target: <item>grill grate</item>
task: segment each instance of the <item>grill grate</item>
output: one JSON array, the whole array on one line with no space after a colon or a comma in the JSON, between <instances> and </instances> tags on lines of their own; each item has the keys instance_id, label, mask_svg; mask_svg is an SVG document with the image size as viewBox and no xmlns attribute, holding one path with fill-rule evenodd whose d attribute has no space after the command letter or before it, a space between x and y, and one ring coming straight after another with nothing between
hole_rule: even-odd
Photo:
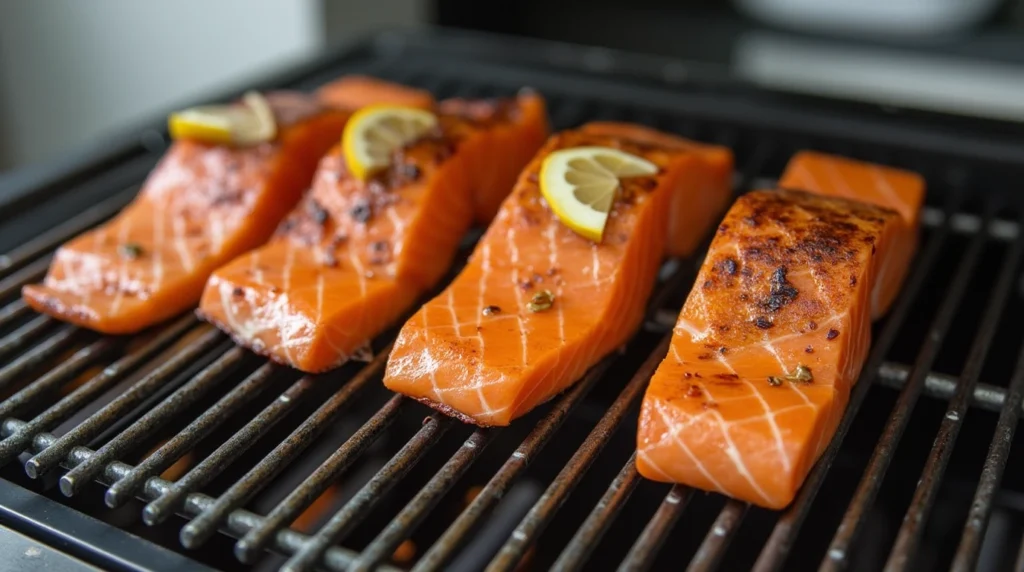
<instances>
[{"instance_id":1,"label":"grill grate","mask_svg":"<svg viewBox=\"0 0 1024 572\"><path fill-rule=\"evenodd\" d=\"M102 337L33 313L16 297L21 284L40 279L57 244L115 214L137 191L136 183L160 150L142 151L131 162L66 186L61 201L91 200L95 205L57 225L36 223L0 263L0 461L5 479L53 498L96 496L135 515L123 528L180 531L180 543L191 550L211 543L218 529L239 540L234 548L238 559L294 569L366 570L411 565L414 570L465 569L514 570L525 561L571 571L605 559L628 571L688 561L690 571L752 567L766 572L786 567L928 569L944 558L960 568L1014 558L1023 524L1020 494L1002 479L1024 470L1011 456L1024 386L1023 346L1024 285L1020 273L1024 244L1022 199L998 184L1024 169L1024 152L970 136L959 142L906 127L906 118L886 118L876 125L836 114L807 119L812 110L752 114L749 93L705 93L700 85L674 91L633 78L629 83L579 70L550 69L521 53L514 64L465 57L467 46L491 41L480 38L387 36L293 77L290 86L309 88L348 71L361 71L430 89L440 96L491 96L529 83L548 96L556 129L591 119L633 120L730 146L737 152L736 191L770 184L794 149L813 147L916 169L928 176L930 192L923 245L899 300L875 333L871 354L835 438L789 509L778 514L690 489L645 482L636 473L631 445L639 396L667 348L668 334L700 260L666 263L644 330L621 352L602 361L568 392L509 428L483 430L463 426L408 400L385 393L379 382L394 331L375 342L376 358L322 376L300 376L234 347L222 333L188 315L133 339ZM1015 518L1016 527L996 538L985 530L995 511ZM414 561L392 562L392 554L410 540L424 550ZM188 555L225 567L237 565L201 550ZM318 523L298 529L295 520L312 512ZM12 513L5 505L4 523L26 527ZM169 473L182 460L191 463L182 475ZM18 215L44 217L29 207ZM324 498L329 508L313 511Z\"/></svg>"}]
</instances>

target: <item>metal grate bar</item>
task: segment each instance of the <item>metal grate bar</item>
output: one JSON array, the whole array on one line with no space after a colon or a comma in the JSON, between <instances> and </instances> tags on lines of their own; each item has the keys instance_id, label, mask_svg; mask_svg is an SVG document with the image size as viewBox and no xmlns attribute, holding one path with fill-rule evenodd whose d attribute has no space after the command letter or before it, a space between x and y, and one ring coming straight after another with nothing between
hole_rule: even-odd
<instances>
[{"instance_id":1,"label":"metal grate bar","mask_svg":"<svg viewBox=\"0 0 1024 572\"><path fill-rule=\"evenodd\" d=\"M687 568L687 572L709 572L718 568L724 554L747 512L749 505L734 499L728 499L712 526L700 547Z\"/></svg>"},{"instance_id":2,"label":"metal grate bar","mask_svg":"<svg viewBox=\"0 0 1024 572\"><path fill-rule=\"evenodd\" d=\"M43 397L47 396L64 384L70 381L95 362L109 353L121 344L121 340L110 338L102 338L80 349L60 364L0 403L0 420L11 416L24 407Z\"/></svg>"},{"instance_id":3,"label":"metal grate bar","mask_svg":"<svg viewBox=\"0 0 1024 572\"><path fill-rule=\"evenodd\" d=\"M264 518L242 508L233 512L231 518L226 522L225 530L238 538L261 524ZM274 548L286 554L293 553L310 540L310 536L288 529L278 531L274 541ZM182 506L183 515L193 517L203 512L215 502L213 498L201 493L190 493ZM329 569L335 571L345 570L354 559L355 555L352 551L335 546L330 548L326 555L326 561ZM159 477L154 477L149 479L141 492L144 499L154 500L167 494L173 484ZM116 460L107 466L103 476L105 481L109 483L118 481L133 470L133 466ZM76 447L68 457L64 459L63 466L70 469L87 460L93 452L86 447ZM55 444L58 438L50 433L39 433L33 443L33 449L38 452L44 451ZM2 428L5 433L16 432L24 428L24 423L16 420L8 420ZM379 566L377 572L401 572L394 568L388 566Z\"/></svg>"},{"instance_id":4,"label":"metal grate bar","mask_svg":"<svg viewBox=\"0 0 1024 572\"><path fill-rule=\"evenodd\" d=\"M371 543L362 552L359 558L350 568L348 572L368 572L390 555L411 533L474 462L498 433L496 429L476 429L450 459Z\"/></svg>"},{"instance_id":5,"label":"metal grate bar","mask_svg":"<svg viewBox=\"0 0 1024 572\"><path fill-rule=\"evenodd\" d=\"M634 452L607 489L587 518L564 549L552 568L569 571L581 569L622 508L641 479L635 467L636 452Z\"/></svg>"},{"instance_id":6,"label":"metal grate bar","mask_svg":"<svg viewBox=\"0 0 1024 572\"><path fill-rule=\"evenodd\" d=\"M181 411L203 396L239 366L244 355L244 350L238 347L234 347L223 354L167 397L158 405L152 408L118 435L96 450L90 458L62 476L59 481L60 490L66 496L72 496L78 492L82 486L95 478L110 461L120 457L137 446Z\"/></svg>"},{"instance_id":7,"label":"metal grate bar","mask_svg":"<svg viewBox=\"0 0 1024 572\"><path fill-rule=\"evenodd\" d=\"M80 331L77 327L69 324L62 324L57 330L38 345L22 354L0 370L0 391L8 389L19 381L23 380L26 373L41 364L50 361L70 344Z\"/></svg>"},{"instance_id":8,"label":"metal grate bar","mask_svg":"<svg viewBox=\"0 0 1024 572\"><path fill-rule=\"evenodd\" d=\"M196 548L215 533L220 523L231 511L240 506L270 482L272 478L309 446L337 417L362 389L384 369L390 349L390 345L311 415L269 454L218 498L215 504L183 528L181 534L182 543L188 548Z\"/></svg>"},{"instance_id":9,"label":"metal grate bar","mask_svg":"<svg viewBox=\"0 0 1024 572\"><path fill-rule=\"evenodd\" d=\"M25 463L25 470L30 478L36 478L60 464L76 446L83 445L166 384L169 379L193 363L199 357L224 340L223 335L217 330L202 325L194 330L204 332L199 338L122 394L61 437L54 445L39 453Z\"/></svg>"},{"instance_id":10,"label":"metal grate bar","mask_svg":"<svg viewBox=\"0 0 1024 572\"><path fill-rule=\"evenodd\" d=\"M879 337L874 343L859 381L854 385L847 408L830 443L805 480L795 500L778 521L754 565L755 572L775 572L782 568L796 535L809 512L816 496L869 389L875 375L896 338L928 276L939 259L951 230L947 223L930 239L925 251L911 271L900 295L894 305Z\"/></svg>"},{"instance_id":11,"label":"metal grate bar","mask_svg":"<svg viewBox=\"0 0 1024 572\"><path fill-rule=\"evenodd\" d=\"M127 203L137 195L139 187L132 187L113 196L86 210L80 214L26 242L8 253L0 256L0 277L6 276L10 271L25 265L28 261L54 249L71 238L95 226L116 214Z\"/></svg>"},{"instance_id":12,"label":"metal grate bar","mask_svg":"<svg viewBox=\"0 0 1024 572\"><path fill-rule=\"evenodd\" d=\"M190 315L170 325L142 347L124 356L87 381L23 426L22 430L14 433L0 443L0 465L5 464L31 446L32 440L36 434L51 428L85 406L91 398L108 388L181 337L195 322ZM10 398L0 405L0 420L4 420L16 412L24 405L35 401L37 388L44 379L41 378Z\"/></svg>"},{"instance_id":13,"label":"metal grate bar","mask_svg":"<svg viewBox=\"0 0 1024 572\"><path fill-rule=\"evenodd\" d=\"M6 358L8 354L22 347L30 342L44 330L48 327L58 323L47 316L38 316L1 339L0 340L0 359ZM21 306L25 307L24 303L20 299L18 302Z\"/></svg>"},{"instance_id":14,"label":"metal grate bar","mask_svg":"<svg viewBox=\"0 0 1024 572\"><path fill-rule=\"evenodd\" d=\"M961 540L955 555L952 570L969 570L975 567L984 534L991 514L993 497L1002 478L1019 418L1024 390L1024 344L1019 351L1020 358L1007 391L1007 396L1002 407L976 491L969 511Z\"/></svg>"},{"instance_id":15,"label":"metal grate bar","mask_svg":"<svg viewBox=\"0 0 1024 572\"><path fill-rule=\"evenodd\" d=\"M512 571L523 557L530 545L544 529L611 438L644 390L651 376L667 352L671 336L667 334L650 354L575 453L523 519L488 568L488 572Z\"/></svg>"},{"instance_id":16,"label":"metal grate bar","mask_svg":"<svg viewBox=\"0 0 1024 572\"><path fill-rule=\"evenodd\" d=\"M412 571L417 572L441 569L461 545L477 523L507 491L513 482L525 469L533 457L540 453L551 437L560 427L569 414L589 392L592 387L608 368L615 356L609 356L590 369L557 403L553 409L544 417L494 475L482 490L416 564Z\"/></svg>"},{"instance_id":17,"label":"metal grate bar","mask_svg":"<svg viewBox=\"0 0 1024 572\"><path fill-rule=\"evenodd\" d=\"M24 301L19 298L0 309L0 328L5 328L13 324L18 320L30 313L30 309Z\"/></svg>"},{"instance_id":18,"label":"metal grate bar","mask_svg":"<svg viewBox=\"0 0 1024 572\"><path fill-rule=\"evenodd\" d=\"M146 480L161 473L175 462L188 450L226 420L242 406L261 394L271 380L276 367L273 363L266 363L248 376L215 404L203 413L108 489L105 495L105 503L112 508L118 507L136 493Z\"/></svg>"},{"instance_id":19,"label":"metal grate bar","mask_svg":"<svg viewBox=\"0 0 1024 572\"><path fill-rule=\"evenodd\" d=\"M925 378L923 393L927 396L940 399L951 399L956 394L959 383L957 377L930 371ZM982 383L978 383L974 387L970 397L971 405L986 410L999 412L1002 406L1005 396L1005 388ZM901 389L908 379L911 367L901 364L886 362L881 367L878 373L877 382L881 385L895 389Z\"/></svg>"},{"instance_id":20,"label":"metal grate bar","mask_svg":"<svg viewBox=\"0 0 1024 572\"><path fill-rule=\"evenodd\" d=\"M670 533L672 528L682 513L693 494L693 489L682 485L674 485L670 490L653 516L630 549L623 561L617 569L621 572L640 572L649 569L653 563L658 551Z\"/></svg>"},{"instance_id":21,"label":"metal grate bar","mask_svg":"<svg viewBox=\"0 0 1024 572\"><path fill-rule=\"evenodd\" d=\"M887 572L905 569L916 550L922 531L922 526L928 517L967 410L973 393L1014 285L1017 269L1024 247L1024 237L1019 237L1013 244L1005 259L995 287L990 296L987 309L963 370L956 394L949 404L930 453L886 566Z\"/></svg>"},{"instance_id":22,"label":"metal grate bar","mask_svg":"<svg viewBox=\"0 0 1024 572\"><path fill-rule=\"evenodd\" d=\"M143 521L151 525L163 522L184 504L189 494L210 481L247 450L262 436L280 421L316 385L308 376L304 376L294 383L270 404L206 458L187 472L182 478L174 482L163 495L147 504L143 511Z\"/></svg>"},{"instance_id":23,"label":"metal grate bar","mask_svg":"<svg viewBox=\"0 0 1024 572\"><path fill-rule=\"evenodd\" d=\"M368 482L304 545L281 568L281 572L305 572L313 569L329 547L338 542L363 520L376 503L411 470L440 439L455 421L441 414L434 414L425 420L423 426L383 468Z\"/></svg>"},{"instance_id":24,"label":"metal grate bar","mask_svg":"<svg viewBox=\"0 0 1024 572\"><path fill-rule=\"evenodd\" d=\"M46 272L49 266L51 259L51 254L40 259L11 274L0 281L0 301L14 296L20 293L22 286L32 282L38 282Z\"/></svg>"},{"instance_id":25,"label":"metal grate bar","mask_svg":"<svg viewBox=\"0 0 1024 572\"><path fill-rule=\"evenodd\" d=\"M826 558L821 567L822 571L836 571L845 568L849 564L848 556L850 547L865 521L864 515L873 502L921 392L925 378L940 350L979 261L988 238L986 234L979 233L973 238L967 251L960 263L952 283L930 327L924 344L919 352L909 378L902 391L892 414L874 451L846 513L830 545Z\"/></svg>"},{"instance_id":26,"label":"metal grate bar","mask_svg":"<svg viewBox=\"0 0 1024 572\"><path fill-rule=\"evenodd\" d=\"M296 488L277 504L264 520L261 526L252 529L235 545L235 554L244 562L253 563L272 539L277 530L288 525L335 481L392 423L396 418L406 400L402 397L395 395L382 407Z\"/></svg>"}]
</instances>

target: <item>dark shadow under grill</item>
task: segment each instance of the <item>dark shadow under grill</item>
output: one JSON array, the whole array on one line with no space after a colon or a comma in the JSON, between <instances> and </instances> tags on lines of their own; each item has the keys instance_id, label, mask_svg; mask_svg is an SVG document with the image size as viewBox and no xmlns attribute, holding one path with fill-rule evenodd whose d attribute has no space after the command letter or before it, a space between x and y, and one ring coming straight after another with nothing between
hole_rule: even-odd
<instances>
[{"instance_id":1,"label":"dark shadow under grill","mask_svg":"<svg viewBox=\"0 0 1024 572\"><path fill-rule=\"evenodd\" d=\"M1024 170L1024 146L1013 146L993 124L966 131L960 122L823 102L811 108L802 100L699 81L673 87L657 78L653 60L622 57L601 72L584 70L585 52L453 34L387 35L298 72L274 85L306 89L348 72L363 72L430 89L439 97L505 95L526 84L548 96L554 127L561 129L595 118L635 121L732 147L737 155L736 193L771 184L795 149L815 148L918 170L929 179L929 198L921 247L899 301L874 331L872 350L836 436L789 509L776 513L689 489L640 479L632 458L637 405L647 381L665 352L668 336L701 259L667 262L645 326L623 350L606 358L569 391L505 429L467 427L382 389L380 379L394 331L376 340L374 359L318 376L302 376L234 347L222 333L188 315L135 337L102 337L33 313L17 298L21 285L41 278L57 245L118 212L161 152L159 131L149 131L97 169L81 169L2 209L0 287L0 522L36 538L58 539L79 557L102 566L156 568L180 565L163 546L216 568L239 569L231 553L262 568L368 570L378 565L423 570L514 570L526 560L535 568L714 569L929 569L1011 568L1024 531L1021 442L1014 440L1024 382L1024 283L1022 276L1024 194L1013 187ZM66 530L41 512L66 509L55 501L137 535L114 545L100 535Z\"/></svg>"}]
</instances>

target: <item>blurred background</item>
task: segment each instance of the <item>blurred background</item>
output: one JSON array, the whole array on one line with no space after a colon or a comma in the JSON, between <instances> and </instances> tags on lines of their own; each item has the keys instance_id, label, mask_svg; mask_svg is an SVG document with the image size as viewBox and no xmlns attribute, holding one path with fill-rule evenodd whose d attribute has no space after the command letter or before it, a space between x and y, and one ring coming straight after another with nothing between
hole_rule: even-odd
<instances>
[{"instance_id":1,"label":"blurred background","mask_svg":"<svg viewBox=\"0 0 1024 572\"><path fill-rule=\"evenodd\" d=\"M0 171L46 161L143 122L168 108L279 70L377 30L398 27L449 26L670 56L694 63L712 73L728 73L773 88L1018 121L1024 120L1024 0L730 0L703 1L637 0L529 0L482 2L478 0L241 0L150 2L131 0L57 0L35 1L0 0Z\"/></svg>"}]
</instances>

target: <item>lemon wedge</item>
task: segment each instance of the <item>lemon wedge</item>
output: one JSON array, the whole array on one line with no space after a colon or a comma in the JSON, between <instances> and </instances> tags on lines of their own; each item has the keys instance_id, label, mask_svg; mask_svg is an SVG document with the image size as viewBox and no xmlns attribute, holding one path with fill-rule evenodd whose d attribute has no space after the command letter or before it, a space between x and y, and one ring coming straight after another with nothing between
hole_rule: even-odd
<instances>
[{"instance_id":1,"label":"lemon wedge","mask_svg":"<svg viewBox=\"0 0 1024 572\"><path fill-rule=\"evenodd\" d=\"M276 134L276 125L272 109L264 96L257 92L248 92L243 96L241 105L209 105L195 107L171 114L168 120L168 126L171 137L176 140L188 139L217 144L245 146L272 140Z\"/></svg>"},{"instance_id":2,"label":"lemon wedge","mask_svg":"<svg viewBox=\"0 0 1024 572\"><path fill-rule=\"evenodd\" d=\"M575 232L595 242L601 242L608 217L623 178L655 175L659 169L654 163L640 157L609 147L587 146L559 150L549 154L542 163L539 180L540 190L554 213L565 224Z\"/></svg>"},{"instance_id":3,"label":"lemon wedge","mask_svg":"<svg viewBox=\"0 0 1024 572\"><path fill-rule=\"evenodd\" d=\"M356 112L349 120L344 131L342 139L343 152L350 172L359 179L364 180L390 165L393 152L422 137L437 125L438 121L435 115L427 111L411 107L384 105L364 107Z\"/></svg>"}]
</instances>

